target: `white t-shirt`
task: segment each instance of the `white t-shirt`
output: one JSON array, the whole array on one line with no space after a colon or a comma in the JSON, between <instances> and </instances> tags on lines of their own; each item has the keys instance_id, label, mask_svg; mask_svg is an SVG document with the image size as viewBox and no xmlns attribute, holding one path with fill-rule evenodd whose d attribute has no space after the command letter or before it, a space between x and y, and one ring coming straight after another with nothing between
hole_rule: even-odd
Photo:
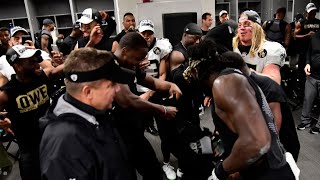
<instances>
[{"instance_id":1,"label":"white t-shirt","mask_svg":"<svg viewBox=\"0 0 320 180\"><path fill-rule=\"evenodd\" d=\"M16 74L13 68L8 62L6 58L6 55L2 55L0 58L0 73L3 74L10 82L12 74ZM52 60L49 54L46 52L42 50L41 51L41 55L43 59L43 60L47 60L51 61Z\"/></svg>"},{"instance_id":2,"label":"white t-shirt","mask_svg":"<svg viewBox=\"0 0 320 180\"><path fill-rule=\"evenodd\" d=\"M6 55L2 55L0 58L0 73L4 75L10 82L11 78L11 75L14 74L15 74L15 72L13 68L8 62L6 58Z\"/></svg>"},{"instance_id":3,"label":"white t-shirt","mask_svg":"<svg viewBox=\"0 0 320 180\"><path fill-rule=\"evenodd\" d=\"M149 75L155 77L159 76L159 72L160 60L162 59L172 51L172 46L168 39L164 38L160 38L162 39L156 39L156 42L153 47L148 53L147 55L147 59L150 61L150 65L145 70L148 76ZM137 90L140 92L147 92L149 89L140 85L137 85Z\"/></svg>"},{"instance_id":4,"label":"white t-shirt","mask_svg":"<svg viewBox=\"0 0 320 180\"><path fill-rule=\"evenodd\" d=\"M256 66L256 71L260 73L262 72L264 67L270 64L275 64L280 66L281 67L283 66L285 61L286 55L286 51L282 45L276 42L266 41L263 45L263 51L258 53L253 57L249 56L251 55L246 53L241 53L238 48L234 49L234 52L240 53L246 63L251 65Z\"/></svg>"}]
</instances>

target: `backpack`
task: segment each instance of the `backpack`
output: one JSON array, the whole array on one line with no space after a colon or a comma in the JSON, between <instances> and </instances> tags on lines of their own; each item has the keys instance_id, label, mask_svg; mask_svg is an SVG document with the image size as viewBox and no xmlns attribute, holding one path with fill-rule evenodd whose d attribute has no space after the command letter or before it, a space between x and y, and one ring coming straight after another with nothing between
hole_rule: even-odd
<instances>
[{"instance_id":1,"label":"backpack","mask_svg":"<svg viewBox=\"0 0 320 180\"><path fill-rule=\"evenodd\" d=\"M287 23L285 21L281 20L274 19L276 20L271 20L267 21L265 31L267 40L277 42L283 45L284 45L285 30Z\"/></svg>"}]
</instances>

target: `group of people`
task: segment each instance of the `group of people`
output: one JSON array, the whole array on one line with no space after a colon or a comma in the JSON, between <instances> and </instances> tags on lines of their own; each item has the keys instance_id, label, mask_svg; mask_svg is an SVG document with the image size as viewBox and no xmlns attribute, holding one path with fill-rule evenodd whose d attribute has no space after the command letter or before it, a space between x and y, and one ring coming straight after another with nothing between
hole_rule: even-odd
<instances>
[{"instance_id":1,"label":"group of people","mask_svg":"<svg viewBox=\"0 0 320 180\"><path fill-rule=\"evenodd\" d=\"M0 29L1 50L0 73L0 106L6 117L0 120L0 127L9 133L13 133L18 142L20 152L19 165L22 179L101 179L124 180L136 179L136 171L146 180L163 180L162 170L168 179L180 178L194 180L254 179L258 180L271 179L288 180L299 179L300 170L295 163L298 159L300 146L293 117L284 92L281 87L281 78L280 69L284 65L290 36L283 35L283 41L272 40L266 28L275 29L283 15L283 9L278 10L274 21L263 23L258 13L252 10L241 11L238 23L229 19L227 10L219 12L221 23L209 31L212 21L211 13L203 14L201 27L191 22L184 27L181 41L173 46L168 39L155 37L154 23L147 19L140 21L137 29L134 14L126 13L123 17L123 28L108 48L109 37L114 31L114 20L105 12L90 8L84 10L81 17L73 27L72 33L61 43L59 52L43 47L51 47L49 35L40 35L44 43L36 50L32 41L22 44L22 36L29 33L21 27L15 27L10 31L4 27ZM315 98L318 91L317 61L319 57L319 33L316 29L315 7L312 2L306 6L307 18L297 22L294 32L296 39L303 39L311 45L306 52L306 94L302 115L303 121L297 128L303 130L310 122L311 100ZM161 166L150 143L144 135L146 127L154 124L155 120L159 132L163 162ZM214 133L200 125L199 108L202 105L211 107L211 117L214 124ZM66 91L57 98L52 98L55 88L52 87L54 79L62 79ZM170 164L170 153L177 157L179 169L177 173ZM315 133L320 131L318 125L310 130ZM290 27L286 25L282 28L287 32ZM103 21L107 21L108 26L102 26Z\"/></svg>"}]
</instances>

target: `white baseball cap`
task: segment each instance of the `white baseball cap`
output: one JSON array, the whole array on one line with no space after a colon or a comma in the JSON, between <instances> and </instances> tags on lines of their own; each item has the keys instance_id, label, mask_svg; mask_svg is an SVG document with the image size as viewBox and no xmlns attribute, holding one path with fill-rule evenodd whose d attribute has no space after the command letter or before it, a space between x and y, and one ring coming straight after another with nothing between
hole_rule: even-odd
<instances>
[{"instance_id":1,"label":"white baseball cap","mask_svg":"<svg viewBox=\"0 0 320 180\"><path fill-rule=\"evenodd\" d=\"M308 3L306 7L306 12L309 13L313 10L317 10L317 8L314 3Z\"/></svg>"},{"instance_id":2,"label":"white baseball cap","mask_svg":"<svg viewBox=\"0 0 320 180\"><path fill-rule=\"evenodd\" d=\"M89 8L85 9L82 13L82 15L81 18L76 22L79 22L83 24L88 24L95 20L100 23L101 23L102 19L102 17L99 11L95 9L91 8Z\"/></svg>"},{"instance_id":3,"label":"white baseball cap","mask_svg":"<svg viewBox=\"0 0 320 180\"><path fill-rule=\"evenodd\" d=\"M223 11L220 11L219 16L220 18L223 14L227 14L229 13L225 10L221 10Z\"/></svg>"},{"instance_id":4,"label":"white baseball cap","mask_svg":"<svg viewBox=\"0 0 320 180\"><path fill-rule=\"evenodd\" d=\"M16 45L11 48L7 50L6 57L7 60L10 65L12 65L19 59L29 58L35 56L39 56L41 55L41 51L38 49L27 49L25 46L21 45ZM42 62L42 57L41 60Z\"/></svg>"},{"instance_id":5,"label":"white baseball cap","mask_svg":"<svg viewBox=\"0 0 320 180\"><path fill-rule=\"evenodd\" d=\"M12 28L10 33L13 38L15 34L20 31L25 33L27 36L28 33L26 29L19 26L16 26Z\"/></svg>"},{"instance_id":6,"label":"white baseball cap","mask_svg":"<svg viewBox=\"0 0 320 180\"><path fill-rule=\"evenodd\" d=\"M145 20L140 21L138 30L139 32L143 32L147 30L149 30L153 32L154 32L154 23L150 20L147 19Z\"/></svg>"}]
</instances>

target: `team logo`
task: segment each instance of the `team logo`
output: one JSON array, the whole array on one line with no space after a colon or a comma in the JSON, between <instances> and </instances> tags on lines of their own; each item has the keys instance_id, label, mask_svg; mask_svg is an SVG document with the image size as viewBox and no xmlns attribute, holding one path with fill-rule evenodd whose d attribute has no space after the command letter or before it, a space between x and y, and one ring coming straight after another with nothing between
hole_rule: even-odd
<instances>
[{"instance_id":1,"label":"team logo","mask_svg":"<svg viewBox=\"0 0 320 180\"><path fill-rule=\"evenodd\" d=\"M242 52L241 55L243 57L247 56L247 53L246 52Z\"/></svg>"},{"instance_id":2,"label":"team logo","mask_svg":"<svg viewBox=\"0 0 320 180\"><path fill-rule=\"evenodd\" d=\"M280 56L281 61L283 61L285 58L285 54L283 52Z\"/></svg>"},{"instance_id":3,"label":"team logo","mask_svg":"<svg viewBox=\"0 0 320 180\"><path fill-rule=\"evenodd\" d=\"M263 49L262 51L258 53L258 55L261 59L262 58L266 57L267 53L266 49Z\"/></svg>"},{"instance_id":4,"label":"team logo","mask_svg":"<svg viewBox=\"0 0 320 180\"><path fill-rule=\"evenodd\" d=\"M159 55L161 53L161 49L159 47L155 47L154 49L153 47L153 52L157 55Z\"/></svg>"},{"instance_id":5,"label":"team logo","mask_svg":"<svg viewBox=\"0 0 320 180\"><path fill-rule=\"evenodd\" d=\"M71 74L73 75L70 75L71 80L73 81L77 81L78 77L76 74Z\"/></svg>"}]
</instances>

